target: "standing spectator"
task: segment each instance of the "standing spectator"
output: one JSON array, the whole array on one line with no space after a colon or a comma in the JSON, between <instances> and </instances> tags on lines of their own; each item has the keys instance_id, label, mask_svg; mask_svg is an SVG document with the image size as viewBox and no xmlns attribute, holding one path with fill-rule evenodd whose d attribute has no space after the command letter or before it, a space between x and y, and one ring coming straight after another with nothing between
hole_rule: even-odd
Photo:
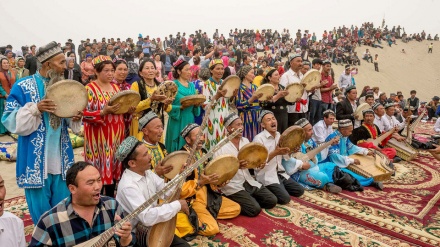
<instances>
[{"instance_id":1,"label":"standing spectator","mask_svg":"<svg viewBox=\"0 0 440 247\"><path fill-rule=\"evenodd\" d=\"M87 54L85 57L85 61L82 62L80 68L81 66L82 78L81 80L84 85L85 85L93 78L94 74L94 69L93 65L92 60L93 59L91 54Z\"/></svg>"},{"instance_id":2,"label":"standing spectator","mask_svg":"<svg viewBox=\"0 0 440 247\"><path fill-rule=\"evenodd\" d=\"M352 85L352 79L350 65L346 65L345 67L345 71L340 75L338 82L339 89L340 89L342 93L344 93L346 88Z\"/></svg>"},{"instance_id":3,"label":"standing spectator","mask_svg":"<svg viewBox=\"0 0 440 247\"><path fill-rule=\"evenodd\" d=\"M176 57L172 54L171 53L171 48L167 47L164 55L163 53L161 56L161 60L164 66L165 73L164 76L168 75L171 72L172 68L172 64L173 64L177 61Z\"/></svg>"},{"instance_id":4,"label":"standing spectator","mask_svg":"<svg viewBox=\"0 0 440 247\"><path fill-rule=\"evenodd\" d=\"M321 120L322 116L322 108L321 110L322 100L320 88L328 83L326 82L321 81L321 84L318 89L315 90L309 97L309 109L310 107L309 114L309 120L312 125L312 127L316 123ZM314 59L312 62L312 68L317 70L320 71L323 63L322 60L318 59ZM304 69L305 65L303 65Z\"/></svg>"},{"instance_id":5,"label":"standing spectator","mask_svg":"<svg viewBox=\"0 0 440 247\"><path fill-rule=\"evenodd\" d=\"M321 95L321 110L323 111L333 109L332 103L333 104L332 94L333 90L337 88L339 86L336 84L334 84L334 80L331 74L331 62L328 60L324 60L323 63L321 75L321 81L323 85L320 89Z\"/></svg>"},{"instance_id":6,"label":"standing spectator","mask_svg":"<svg viewBox=\"0 0 440 247\"><path fill-rule=\"evenodd\" d=\"M9 62L9 65L12 67L10 68L15 68L15 58L12 56L14 55L12 51L13 50L6 50L5 52L5 56L6 56Z\"/></svg>"},{"instance_id":7,"label":"standing spectator","mask_svg":"<svg viewBox=\"0 0 440 247\"><path fill-rule=\"evenodd\" d=\"M36 51L36 47L37 46L33 45L29 48L31 49L30 53L26 56L25 68L29 70L29 75L32 75L36 73L37 69L37 64Z\"/></svg>"},{"instance_id":8,"label":"standing spectator","mask_svg":"<svg viewBox=\"0 0 440 247\"><path fill-rule=\"evenodd\" d=\"M25 61L23 57L18 57L16 60L16 68L15 68L17 72L16 75L16 81L20 80L22 78L29 76L29 70L25 68L24 69Z\"/></svg>"},{"instance_id":9,"label":"standing spectator","mask_svg":"<svg viewBox=\"0 0 440 247\"><path fill-rule=\"evenodd\" d=\"M12 87L16 80L16 73L15 69L11 68L9 61L7 58L4 58L0 59L0 78L1 86L6 93L6 95L2 95L6 98L10 93ZM0 102L2 109L4 106Z\"/></svg>"},{"instance_id":10,"label":"standing spectator","mask_svg":"<svg viewBox=\"0 0 440 247\"><path fill-rule=\"evenodd\" d=\"M150 52L151 44L148 38L146 38L148 37L144 38L144 40L142 44L142 52L143 52L145 57L149 58L150 56Z\"/></svg>"},{"instance_id":11,"label":"standing spectator","mask_svg":"<svg viewBox=\"0 0 440 247\"><path fill-rule=\"evenodd\" d=\"M199 56L198 56L193 57L193 65L190 66L191 75L190 80L192 82L196 81L199 77L200 67L200 62L201 60Z\"/></svg>"},{"instance_id":12,"label":"standing spectator","mask_svg":"<svg viewBox=\"0 0 440 247\"><path fill-rule=\"evenodd\" d=\"M432 53L433 48L433 44L432 42L429 46L428 44L428 53Z\"/></svg>"},{"instance_id":13,"label":"standing spectator","mask_svg":"<svg viewBox=\"0 0 440 247\"><path fill-rule=\"evenodd\" d=\"M155 66L156 64L157 75L156 77L157 81L162 82L164 81L165 75L165 68L163 63L162 63L160 54L156 53L154 57Z\"/></svg>"},{"instance_id":14,"label":"standing spectator","mask_svg":"<svg viewBox=\"0 0 440 247\"><path fill-rule=\"evenodd\" d=\"M375 71L379 72L378 63L379 59L378 58L378 54L375 54L374 63L374 65Z\"/></svg>"},{"instance_id":15,"label":"standing spectator","mask_svg":"<svg viewBox=\"0 0 440 247\"><path fill-rule=\"evenodd\" d=\"M65 79L74 80L79 82L82 83L82 79L81 72L74 68L75 66L75 59L71 57L67 57L66 60L66 69L64 72L64 77Z\"/></svg>"}]
</instances>

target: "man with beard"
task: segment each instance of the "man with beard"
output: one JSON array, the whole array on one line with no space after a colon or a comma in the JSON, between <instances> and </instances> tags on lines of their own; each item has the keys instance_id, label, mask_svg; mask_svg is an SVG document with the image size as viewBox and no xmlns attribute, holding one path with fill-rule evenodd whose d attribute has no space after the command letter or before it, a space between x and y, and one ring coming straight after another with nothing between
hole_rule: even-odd
<instances>
[{"instance_id":1,"label":"man with beard","mask_svg":"<svg viewBox=\"0 0 440 247\"><path fill-rule=\"evenodd\" d=\"M55 41L39 48L36 57L43 67L35 74L25 78L14 84L8 97L2 122L9 131L18 135L18 148L16 173L18 186L25 189L25 195L33 222L37 222L41 215L53 207L70 194L64 182L67 171L74 162L74 158L72 146L67 129L69 127L75 132L79 132L81 124L82 113L80 111L73 119L59 118L52 114L57 107L51 99L45 99L47 87L62 79L66 65L66 59Z\"/></svg>"},{"instance_id":2,"label":"man with beard","mask_svg":"<svg viewBox=\"0 0 440 247\"><path fill-rule=\"evenodd\" d=\"M216 219L229 219L234 218L240 214L240 205L217 192L215 184L219 178L218 174L204 175L204 169L205 163L196 168L191 175L186 178L186 181L182 187L181 195L180 199L185 199L198 216L198 222L191 222L192 227L188 227L184 222L189 222L185 219L181 219L182 214L178 215L177 229L179 233L178 236L182 237L188 234L199 234L205 236L212 236L220 232ZM180 150L190 152L200 130L200 126L191 122L182 130L180 134L185 141L185 145ZM202 134L194 154L195 160L199 160L207 151L203 147L205 140ZM187 232L191 228L197 228L199 232ZM218 185L222 190L226 184Z\"/></svg>"},{"instance_id":3,"label":"man with beard","mask_svg":"<svg viewBox=\"0 0 440 247\"><path fill-rule=\"evenodd\" d=\"M102 184L100 173L92 164L85 162L76 162L66 173L66 183L70 192L68 197L51 209L43 214L41 218L36 224L29 246L33 247L54 246L74 246L85 242L101 234L117 223L124 217L123 209L117 201L113 198L100 195ZM121 228L115 231L116 236L112 236L103 246L126 246L133 245L134 236L131 232L132 228L130 222L120 223Z\"/></svg>"},{"instance_id":4,"label":"man with beard","mask_svg":"<svg viewBox=\"0 0 440 247\"><path fill-rule=\"evenodd\" d=\"M164 144L160 142L164 131L163 124L161 120L153 111L150 111L142 117L139 121L139 131L142 131L144 136L142 141L148 149L149 154L152 156L151 163L151 167L157 175L162 176L170 171L174 168L170 165L165 166L161 164L161 163L165 156L168 154Z\"/></svg>"}]
</instances>

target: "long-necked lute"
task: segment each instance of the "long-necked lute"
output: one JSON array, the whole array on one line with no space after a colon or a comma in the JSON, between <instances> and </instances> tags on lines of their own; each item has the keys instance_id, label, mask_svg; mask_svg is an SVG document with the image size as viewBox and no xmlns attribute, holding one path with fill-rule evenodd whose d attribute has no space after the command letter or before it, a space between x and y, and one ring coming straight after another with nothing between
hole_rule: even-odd
<instances>
[{"instance_id":1,"label":"long-necked lute","mask_svg":"<svg viewBox=\"0 0 440 247\"><path fill-rule=\"evenodd\" d=\"M337 136L330 140L320 145L314 149L304 154L305 153L299 152L295 153L294 156L295 158L300 160L304 162L306 162L310 160L317 164L318 160L317 162L316 156L323 150L332 145L335 139L339 140L339 136Z\"/></svg>"},{"instance_id":2,"label":"long-necked lute","mask_svg":"<svg viewBox=\"0 0 440 247\"><path fill-rule=\"evenodd\" d=\"M114 235L116 230L121 228L124 223L130 221L136 217L137 217L139 213L152 206L158 199L162 198L171 190L189 175L193 172L194 169L208 160L217 151L236 136L243 131L241 129L237 129L230 135L223 139L207 153L192 165L188 165L184 171L183 171L169 182L159 191L142 204L137 208L127 215L113 226L98 236L80 244L75 245L74 247L101 247L108 242L109 239Z\"/></svg>"}]
</instances>

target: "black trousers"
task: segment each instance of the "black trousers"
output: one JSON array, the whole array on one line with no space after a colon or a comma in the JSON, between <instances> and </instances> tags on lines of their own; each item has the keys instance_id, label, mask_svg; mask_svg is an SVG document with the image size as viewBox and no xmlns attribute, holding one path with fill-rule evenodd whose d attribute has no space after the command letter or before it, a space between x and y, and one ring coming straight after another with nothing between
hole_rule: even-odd
<instances>
[{"instance_id":1,"label":"black trousers","mask_svg":"<svg viewBox=\"0 0 440 247\"><path fill-rule=\"evenodd\" d=\"M279 184L273 184L266 186L268 190L270 190L277 198L278 203L281 204L286 204L290 202L290 196L299 197L304 194L304 188L298 183L291 179L292 178L287 179L279 174L278 173Z\"/></svg>"},{"instance_id":2,"label":"black trousers","mask_svg":"<svg viewBox=\"0 0 440 247\"><path fill-rule=\"evenodd\" d=\"M302 118L305 118L306 116L306 114L304 113L288 113L288 125L289 127L295 124L295 122Z\"/></svg>"},{"instance_id":3,"label":"black trousers","mask_svg":"<svg viewBox=\"0 0 440 247\"><path fill-rule=\"evenodd\" d=\"M275 207L277 203L277 197L270 191L262 185L260 188L252 186L247 182L243 183L244 189L226 197L240 204L241 208L241 214L246 216L253 217L257 216L260 212L262 208L269 209Z\"/></svg>"}]
</instances>

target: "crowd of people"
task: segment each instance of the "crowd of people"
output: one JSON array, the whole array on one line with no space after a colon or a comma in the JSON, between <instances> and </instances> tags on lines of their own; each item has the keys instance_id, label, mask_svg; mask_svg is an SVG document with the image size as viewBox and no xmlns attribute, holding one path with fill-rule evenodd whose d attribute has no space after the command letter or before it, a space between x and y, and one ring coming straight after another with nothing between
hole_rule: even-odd
<instances>
[{"instance_id":1,"label":"crowd of people","mask_svg":"<svg viewBox=\"0 0 440 247\"><path fill-rule=\"evenodd\" d=\"M102 42L83 40L77 50L71 40L63 46L55 42L39 47L32 46L29 52L25 49L13 59L12 46L1 60L2 99L0 111L2 118L0 132L18 134L17 183L23 189L35 227L30 246L73 246L98 236L164 189L168 182L164 175L173 171L173 166L161 162L175 151L191 151L195 145L194 157L196 161L210 153L216 158L226 154L236 156L241 148L248 143L259 143L268 149L268 160L254 169L249 169L247 160L240 160L240 168L232 179L218 185L219 174L204 175L205 161L186 177L178 199L170 202L165 199L174 191L167 191L164 202L137 213L135 219L122 223L111 240L120 246L146 246L147 232L156 224L178 218L171 246L190 246L187 242L198 235L211 236L220 232L216 219L229 219L241 215L255 218L262 209L289 203L291 196L299 198L308 189L321 189L331 193L339 193L344 189L361 192L366 185L383 191L385 185L346 169L351 164L360 165L360 160L348 156L355 154L374 156L378 152L388 159L391 171L400 160L394 148L385 146L390 137L402 143L406 138L401 135L405 127L419 115L426 115L427 120L437 118L440 112L439 96L434 96L430 102L420 102L414 89L406 100L401 91L388 95L377 87L357 89L352 75L358 73L355 67L363 60L377 63L377 56L373 59L368 49L379 47L385 41L391 46L398 38L406 41L425 39L426 33L408 35L400 28L375 28L372 23L364 23L360 28L352 26L325 31L319 40L314 33L298 31L292 38L287 28L280 33L270 30L231 30L228 38L216 31L211 38L200 29L187 37L184 33L162 39L139 35L138 41L102 38ZM45 97L46 88L64 79L75 80L85 85L89 101L85 109L72 118L60 118L53 114L58 106ZM312 69L318 70L322 77L319 85L304 91L300 99L292 103L285 99L289 92L286 88L292 84L300 84L305 74ZM117 114L121 104L108 104L113 96L124 90L132 90L140 94L140 103L123 114ZM281 135L292 126L300 127L306 135L303 143L294 149L278 146ZM84 129L84 162L75 162L68 131L79 132L82 125ZM329 144L313 160L296 158L291 154L297 152L305 154L325 143ZM222 87L223 80L234 74L241 80L240 86L231 92ZM187 106L180 104L183 96L205 95L205 102ZM171 97L158 93L158 88L169 81L177 88L177 95ZM274 95L264 98L254 92L264 84L273 85ZM334 172L350 174L350 183L334 181ZM393 133L378 146L368 140L389 132ZM331 66L343 63L346 70L336 79ZM223 139L238 130L243 130L222 147L217 146ZM355 52L362 45L369 47L361 58ZM8 235L12 247L17 245L16 235ZM360 113L355 110L365 102L370 106ZM3 212L2 197L0 192L0 220ZM434 128L440 129L438 119ZM4 186L0 176L0 190Z\"/></svg>"}]
</instances>

